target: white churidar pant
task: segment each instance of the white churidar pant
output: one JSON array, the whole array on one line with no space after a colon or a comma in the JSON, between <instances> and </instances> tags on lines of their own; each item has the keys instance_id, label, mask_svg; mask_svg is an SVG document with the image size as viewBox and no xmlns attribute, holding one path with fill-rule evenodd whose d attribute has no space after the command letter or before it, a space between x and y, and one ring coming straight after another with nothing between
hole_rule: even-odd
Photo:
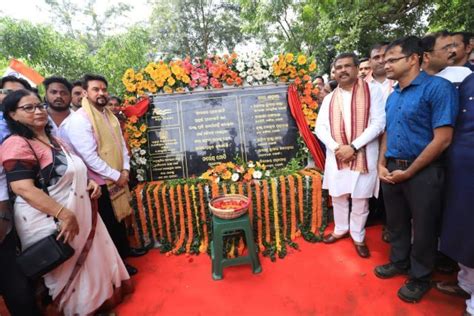
<instances>
[{"instance_id":1,"label":"white churidar pant","mask_svg":"<svg viewBox=\"0 0 474 316\"><path fill-rule=\"evenodd\" d=\"M469 314L473 314L474 316L474 268L470 268L459 263L460 269L458 273L458 283L461 288L471 295L470 299L466 300L466 310Z\"/></svg>"},{"instance_id":2,"label":"white churidar pant","mask_svg":"<svg viewBox=\"0 0 474 316\"><path fill-rule=\"evenodd\" d=\"M339 235L343 235L349 231L352 238L355 242L360 243L364 242L365 236L365 226L369 212L368 198L352 198L352 210L349 215L349 201L350 195L346 194L338 197L332 197L335 227L334 234Z\"/></svg>"}]
</instances>

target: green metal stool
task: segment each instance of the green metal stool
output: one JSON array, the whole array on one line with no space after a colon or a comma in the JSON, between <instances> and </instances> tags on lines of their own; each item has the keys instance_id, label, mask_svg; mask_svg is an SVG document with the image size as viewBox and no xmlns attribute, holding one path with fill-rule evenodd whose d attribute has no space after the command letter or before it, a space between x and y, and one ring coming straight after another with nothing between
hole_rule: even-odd
<instances>
[{"instance_id":1,"label":"green metal stool","mask_svg":"<svg viewBox=\"0 0 474 316\"><path fill-rule=\"evenodd\" d=\"M213 216L213 239L211 243L212 271L212 276L214 280L221 280L223 276L223 268L225 267L244 264L252 264L252 269L254 274L259 273L262 271L258 255L253 236L253 233L248 214L246 214L234 219L223 219ZM224 258L223 253L223 240L225 236L240 230L244 231L245 238L248 250L248 255L235 258Z\"/></svg>"}]
</instances>

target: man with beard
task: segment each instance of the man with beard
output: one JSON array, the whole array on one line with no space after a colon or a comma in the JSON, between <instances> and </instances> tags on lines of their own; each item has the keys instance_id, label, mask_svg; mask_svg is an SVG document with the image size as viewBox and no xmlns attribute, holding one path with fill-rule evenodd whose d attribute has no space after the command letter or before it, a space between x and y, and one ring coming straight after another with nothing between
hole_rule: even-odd
<instances>
[{"instance_id":1,"label":"man with beard","mask_svg":"<svg viewBox=\"0 0 474 316\"><path fill-rule=\"evenodd\" d=\"M85 96L82 101L82 107L73 114L66 128L68 140L75 150L82 158L90 170L100 177L94 178L101 186L102 194L99 200L99 212L122 258L130 256L139 256L145 254L145 251L131 250L128 243L124 219L130 215L132 210L130 204L131 197L128 189L129 173L130 166L128 152L120 127L119 121L106 106L108 101L108 84L104 76L87 74L83 79L83 87L85 91ZM127 269L131 275L137 274L137 269L130 265L126 264Z\"/></svg>"},{"instance_id":2,"label":"man with beard","mask_svg":"<svg viewBox=\"0 0 474 316\"><path fill-rule=\"evenodd\" d=\"M388 78L399 81L386 103L386 130L381 139L378 172L382 184L391 248L389 263L375 267L375 276L383 279L405 274L409 274L409 279L398 291L398 297L404 301L414 303L420 301L431 287L430 282L437 246L437 236L444 189L444 169L443 152L450 144L458 108L458 102L455 88L449 81L435 76L431 76L420 70L423 54L420 39L414 35L394 41L388 46L385 53L385 70Z\"/></svg>"},{"instance_id":3,"label":"man with beard","mask_svg":"<svg viewBox=\"0 0 474 316\"><path fill-rule=\"evenodd\" d=\"M71 111L70 112L71 94L72 86L66 78L54 76L45 79L43 83L46 92L45 97L45 101L48 106L48 112L53 135L60 138L65 138L64 134L65 126L70 117Z\"/></svg>"},{"instance_id":4,"label":"man with beard","mask_svg":"<svg viewBox=\"0 0 474 316\"><path fill-rule=\"evenodd\" d=\"M363 79L370 75L371 71L371 68L370 63L368 58L361 58L360 60L359 71L358 76Z\"/></svg>"},{"instance_id":5,"label":"man with beard","mask_svg":"<svg viewBox=\"0 0 474 316\"><path fill-rule=\"evenodd\" d=\"M0 166L0 295L2 295L9 311L13 315L39 315L39 311L36 306L33 287L21 271L16 262L17 242L17 238L13 223L13 217L11 211L11 204L9 199L6 175L2 166ZM2 103L5 96L12 91L23 89L31 90L31 86L26 80L12 76L6 76L1 79L0 84L0 103ZM3 117L3 109L0 113L0 145L10 133L6 123Z\"/></svg>"},{"instance_id":6,"label":"man with beard","mask_svg":"<svg viewBox=\"0 0 474 316\"><path fill-rule=\"evenodd\" d=\"M472 72L469 68L461 66L452 66L454 63L454 59L456 55L456 49L451 35L446 31L439 32L427 35L421 39L421 44L424 52L423 57L422 69L427 73L431 75L437 75L450 81L457 86L464 80L464 78L471 74Z\"/></svg>"},{"instance_id":7,"label":"man with beard","mask_svg":"<svg viewBox=\"0 0 474 316\"><path fill-rule=\"evenodd\" d=\"M72 90L71 95L72 93L71 104L71 108L73 111L77 111L81 106L82 99L84 95L84 90L82 87L82 82L79 80L73 82L72 86Z\"/></svg>"},{"instance_id":8,"label":"man with beard","mask_svg":"<svg viewBox=\"0 0 474 316\"><path fill-rule=\"evenodd\" d=\"M382 94L379 88L368 84L362 79L358 77L358 60L356 55L352 53L344 53L336 57L335 64L335 75L339 86L325 98L318 115L315 132L318 137L326 146L326 161L324 173L323 188L328 190L332 198L335 224L334 232L324 237L323 241L328 244L333 243L346 236L350 233L354 243L356 251L360 257L365 258L369 257L370 253L365 241L365 224L369 213L368 202L369 198L378 194L379 183L377 174L378 136L382 133L385 125L385 119L384 106L382 102ZM349 201L352 200L352 209L350 213Z\"/></svg>"},{"instance_id":9,"label":"man with beard","mask_svg":"<svg viewBox=\"0 0 474 316\"><path fill-rule=\"evenodd\" d=\"M472 71L474 71L474 65L470 64L468 60L469 56L473 49L470 42L471 36L468 32L455 32L451 34L454 44L455 49L454 64L456 66L463 66L468 68Z\"/></svg>"}]
</instances>

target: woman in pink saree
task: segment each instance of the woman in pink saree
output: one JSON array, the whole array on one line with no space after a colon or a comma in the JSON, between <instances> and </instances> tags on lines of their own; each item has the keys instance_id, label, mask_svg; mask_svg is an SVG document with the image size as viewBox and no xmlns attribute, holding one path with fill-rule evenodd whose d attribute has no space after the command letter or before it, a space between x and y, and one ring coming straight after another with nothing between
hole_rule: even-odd
<instances>
[{"instance_id":1,"label":"woman in pink saree","mask_svg":"<svg viewBox=\"0 0 474 316\"><path fill-rule=\"evenodd\" d=\"M43 276L45 284L53 301L47 312L60 313L67 315L87 315L109 310L119 303L124 295L133 291L130 278L122 261L96 209L96 200L100 194L99 186L87 178L87 170L82 160L62 144L60 140L51 137L47 126L48 118L45 106L34 93L24 90L19 90L7 96L4 101L4 114L12 135L5 140L0 150L1 160L7 174L7 179L14 196L14 221L23 250L53 233L59 225L59 237L69 243L75 251L74 255L58 267ZM42 191L38 183L38 173L44 178L47 184L48 194Z\"/></svg>"}]
</instances>

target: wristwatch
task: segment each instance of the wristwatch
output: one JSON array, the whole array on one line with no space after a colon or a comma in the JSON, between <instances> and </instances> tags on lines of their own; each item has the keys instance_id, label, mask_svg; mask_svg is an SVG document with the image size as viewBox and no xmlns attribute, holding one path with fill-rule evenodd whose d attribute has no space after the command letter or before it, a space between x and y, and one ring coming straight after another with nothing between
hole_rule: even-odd
<instances>
[{"instance_id":1,"label":"wristwatch","mask_svg":"<svg viewBox=\"0 0 474 316\"><path fill-rule=\"evenodd\" d=\"M354 151L356 154L358 151L358 150L351 142L350 146Z\"/></svg>"}]
</instances>

